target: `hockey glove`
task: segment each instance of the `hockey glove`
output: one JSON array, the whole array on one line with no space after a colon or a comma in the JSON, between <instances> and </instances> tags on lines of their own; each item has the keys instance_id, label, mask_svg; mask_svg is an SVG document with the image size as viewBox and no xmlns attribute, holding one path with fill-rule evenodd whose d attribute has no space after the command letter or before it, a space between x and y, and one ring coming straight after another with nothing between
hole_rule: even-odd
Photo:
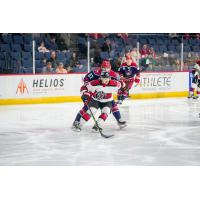
<instances>
[{"instance_id":1,"label":"hockey glove","mask_svg":"<svg viewBox=\"0 0 200 200\"><path fill-rule=\"evenodd\" d=\"M82 101L85 103L89 102L91 98L91 93L89 92L84 92L82 96L81 97Z\"/></svg>"}]
</instances>

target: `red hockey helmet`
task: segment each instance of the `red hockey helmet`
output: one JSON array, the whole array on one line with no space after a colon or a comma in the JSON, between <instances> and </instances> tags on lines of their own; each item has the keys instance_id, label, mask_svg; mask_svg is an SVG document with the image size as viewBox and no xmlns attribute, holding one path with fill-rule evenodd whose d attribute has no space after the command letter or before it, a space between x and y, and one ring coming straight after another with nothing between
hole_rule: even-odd
<instances>
[{"instance_id":1,"label":"red hockey helmet","mask_svg":"<svg viewBox=\"0 0 200 200\"><path fill-rule=\"evenodd\" d=\"M104 60L101 65L102 72L103 71L109 72L111 69L111 65L109 61L108 60Z\"/></svg>"},{"instance_id":2,"label":"red hockey helmet","mask_svg":"<svg viewBox=\"0 0 200 200\"><path fill-rule=\"evenodd\" d=\"M200 67L200 60L197 60L196 62Z\"/></svg>"}]
</instances>

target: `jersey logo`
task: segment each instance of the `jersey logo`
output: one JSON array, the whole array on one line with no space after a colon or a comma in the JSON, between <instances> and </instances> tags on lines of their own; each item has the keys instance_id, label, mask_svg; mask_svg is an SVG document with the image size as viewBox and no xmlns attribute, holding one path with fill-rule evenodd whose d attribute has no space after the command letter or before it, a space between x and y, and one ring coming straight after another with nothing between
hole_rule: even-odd
<instances>
[{"instance_id":1,"label":"jersey logo","mask_svg":"<svg viewBox=\"0 0 200 200\"><path fill-rule=\"evenodd\" d=\"M100 91L96 93L95 96L96 99L100 100L104 99L105 95L106 94L102 91Z\"/></svg>"}]
</instances>

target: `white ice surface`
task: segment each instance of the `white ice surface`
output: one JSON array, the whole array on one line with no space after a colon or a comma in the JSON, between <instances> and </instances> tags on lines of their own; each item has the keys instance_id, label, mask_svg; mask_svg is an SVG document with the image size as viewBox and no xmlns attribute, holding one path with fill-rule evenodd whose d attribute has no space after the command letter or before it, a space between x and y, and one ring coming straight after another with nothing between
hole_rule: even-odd
<instances>
[{"instance_id":1,"label":"white ice surface","mask_svg":"<svg viewBox=\"0 0 200 200\"><path fill-rule=\"evenodd\" d=\"M71 131L71 126L78 110L82 107L81 103L44 104L36 105L0 106L0 165L19 165L23 166L30 165L43 165L47 166L52 165L74 165L72 166L87 165L91 166L98 165L103 166L124 165L200 165L200 120L199 116L200 108L200 101L196 100L189 100L185 98L168 98L166 99L134 100L126 101L120 109L123 117L128 122L128 126L124 129L120 130L113 116L110 115L104 128L104 133L114 133L115 137L108 139L102 138L99 134L91 132L92 120L84 126L83 131L79 133Z\"/></svg>"}]
</instances>

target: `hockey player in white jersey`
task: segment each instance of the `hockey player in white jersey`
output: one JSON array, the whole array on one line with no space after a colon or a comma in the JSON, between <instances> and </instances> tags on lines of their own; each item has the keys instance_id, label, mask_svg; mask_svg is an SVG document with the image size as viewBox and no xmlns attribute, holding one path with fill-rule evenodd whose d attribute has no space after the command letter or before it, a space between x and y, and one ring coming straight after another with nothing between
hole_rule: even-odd
<instances>
[{"instance_id":1,"label":"hockey player in white jersey","mask_svg":"<svg viewBox=\"0 0 200 200\"><path fill-rule=\"evenodd\" d=\"M86 89L82 92L84 96L87 100L86 103L90 109L86 111L82 110L79 112L83 112L81 114L81 118L80 123L74 124L72 128L76 131L81 131L81 128L85 122L89 121L91 117L91 115L95 115L98 109L101 109L101 113L98 118L96 122L98 122L93 126L92 130L98 131L98 129L102 130L102 125L106 120L108 116L111 112L112 103L113 99L113 93L117 93L118 89L122 88L121 87L121 83L120 82L115 80L111 80L110 76L108 72L102 72L99 79L98 80L94 80L90 82L86 85Z\"/></svg>"}]
</instances>

